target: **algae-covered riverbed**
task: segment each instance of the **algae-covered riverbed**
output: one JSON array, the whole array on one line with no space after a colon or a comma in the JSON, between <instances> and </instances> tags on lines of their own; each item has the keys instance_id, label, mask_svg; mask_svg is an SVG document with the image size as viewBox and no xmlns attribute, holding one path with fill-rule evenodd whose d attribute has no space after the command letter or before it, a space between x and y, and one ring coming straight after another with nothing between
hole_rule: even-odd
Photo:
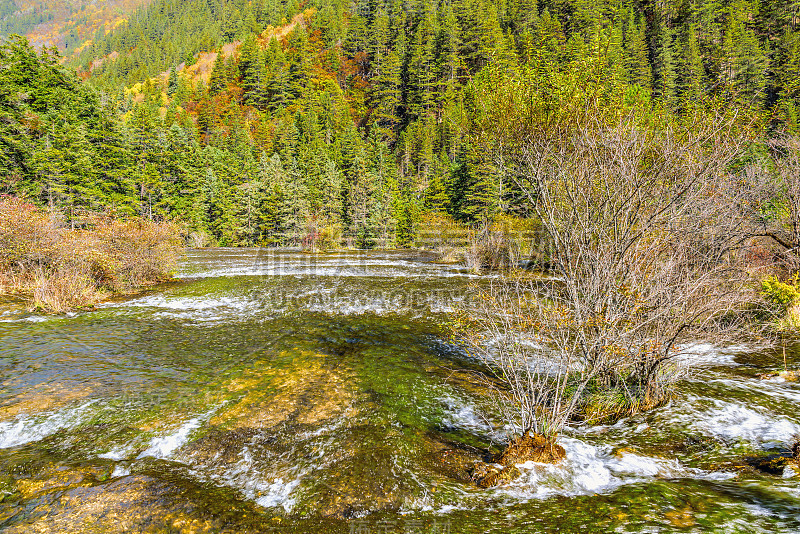
<instances>
[{"instance_id":1,"label":"algae-covered riverbed","mask_svg":"<svg viewBox=\"0 0 800 534\"><path fill-rule=\"evenodd\" d=\"M189 252L176 281L141 295L104 304L96 310L61 316L30 315L14 302L3 302L0 312L0 530L11 533L50 532L441 532L800 532L800 479L789 469L770 474L748 467L745 458L787 451L800 431L800 386L758 376L784 368L783 351L698 344L688 358L694 367L672 404L611 426L570 427L560 441L568 456L561 465L523 464L519 480L491 489L480 489L467 478L468 466L502 438L503 430L482 390L471 380L471 359L446 339L439 325L479 279L453 266L438 265L413 252L340 253L310 256L291 251L209 250ZM800 367L800 352L788 348L785 363L791 370Z\"/></svg>"}]
</instances>

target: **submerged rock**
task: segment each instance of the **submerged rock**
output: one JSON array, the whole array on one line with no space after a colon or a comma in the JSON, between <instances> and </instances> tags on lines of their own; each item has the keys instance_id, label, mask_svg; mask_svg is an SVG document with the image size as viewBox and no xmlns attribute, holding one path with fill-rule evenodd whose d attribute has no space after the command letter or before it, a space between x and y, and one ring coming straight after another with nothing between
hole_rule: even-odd
<instances>
[{"instance_id":1,"label":"submerged rock","mask_svg":"<svg viewBox=\"0 0 800 534\"><path fill-rule=\"evenodd\" d=\"M521 474L515 465L528 462L547 463L559 463L567 456L564 448L552 440L538 434L526 434L509 443L505 449L488 463L484 462L476 463L471 473L472 478L479 487L486 488L495 486L515 479Z\"/></svg>"},{"instance_id":2,"label":"submerged rock","mask_svg":"<svg viewBox=\"0 0 800 534\"><path fill-rule=\"evenodd\" d=\"M786 455L778 454L772 454L767 456L746 458L745 463L759 471L772 475L778 476L782 476L785 468L792 458Z\"/></svg>"},{"instance_id":3,"label":"submerged rock","mask_svg":"<svg viewBox=\"0 0 800 534\"><path fill-rule=\"evenodd\" d=\"M665 515L666 519L674 526L683 529L695 526L696 522L694 516L694 510L689 506L684 507L686 508L668 511Z\"/></svg>"},{"instance_id":4,"label":"submerged rock","mask_svg":"<svg viewBox=\"0 0 800 534\"><path fill-rule=\"evenodd\" d=\"M24 392L3 402L1 420L5 420L27 415L46 414L56 411L70 404L74 404L89 398L94 390L87 386L74 387L63 384L43 384L30 388ZM6 387L11 385L10 381L5 381L1 385Z\"/></svg>"},{"instance_id":5,"label":"submerged rock","mask_svg":"<svg viewBox=\"0 0 800 534\"><path fill-rule=\"evenodd\" d=\"M42 499L29 501L29 514L19 514L3 531L13 534L26 534L62 532L93 534L124 533L150 534L169 532L188 534L251 532L264 532L267 526L254 505L234 500L221 492L176 475L164 473L149 473L122 477L94 485L72 485L60 492L57 501Z\"/></svg>"},{"instance_id":6,"label":"submerged rock","mask_svg":"<svg viewBox=\"0 0 800 534\"><path fill-rule=\"evenodd\" d=\"M512 441L496 459L495 457L495 462L507 467L521 463L531 461L539 463L557 463L564 459L566 455L565 449L552 440L538 434L527 434Z\"/></svg>"},{"instance_id":7,"label":"submerged rock","mask_svg":"<svg viewBox=\"0 0 800 534\"><path fill-rule=\"evenodd\" d=\"M479 455L457 448L449 448L440 450L430 454L426 459L431 471L451 479L463 482L469 482L473 481L472 473L475 462L478 461Z\"/></svg>"},{"instance_id":8,"label":"submerged rock","mask_svg":"<svg viewBox=\"0 0 800 534\"><path fill-rule=\"evenodd\" d=\"M6 499L14 495L17 491L15 480L11 477L6 475L0 475L0 504Z\"/></svg>"},{"instance_id":9,"label":"submerged rock","mask_svg":"<svg viewBox=\"0 0 800 534\"><path fill-rule=\"evenodd\" d=\"M246 375L223 385L230 393L241 393L243 397L221 410L210 419L210 424L249 429L255 428L268 429L290 424L320 425L346 415L352 417L354 413L352 407L356 394L353 387L355 380L349 371L326 366L318 353L300 352L294 358L293 365L285 369L274 369L267 365L259 365L247 371Z\"/></svg>"},{"instance_id":10,"label":"submerged rock","mask_svg":"<svg viewBox=\"0 0 800 534\"><path fill-rule=\"evenodd\" d=\"M765 456L745 458L745 463L756 470L772 475L790 478L800 473L800 441L794 444L789 453L772 454Z\"/></svg>"},{"instance_id":11,"label":"submerged rock","mask_svg":"<svg viewBox=\"0 0 800 534\"><path fill-rule=\"evenodd\" d=\"M472 472L472 476L477 485L482 488L490 488L513 480L520 476L520 470L515 466L504 467L499 464L488 464L484 462L479 462L475 464Z\"/></svg>"},{"instance_id":12,"label":"submerged rock","mask_svg":"<svg viewBox=\"0 0 800 534\"><path fill-rule=\"evenodd\" d=\"M29 499L58 490L62 490L92 485L109 478L111 471L110 465L102 465L68 466L55 466L40 473L36 477L20 479L17 483L17 489L24 499Z\"/></svg>"},{"instance_id":13,"label":"submerged rock","mask_svg":"<svg viewBox=\"0 0 800 534\"><path fill-rule=\"evenodd\" d=\"M410 497L421 493L424 489L410 477L403 476L407 469L406 462L398 449L403 437L396 429L382 429L374 425L363 424L347 427L340 432L335 446L324 457L325 469L310 477L298 505L302 508L301 512L310 513L326 518L348 519L375 512L399 510Z\"/></svg>"}]
</instances>

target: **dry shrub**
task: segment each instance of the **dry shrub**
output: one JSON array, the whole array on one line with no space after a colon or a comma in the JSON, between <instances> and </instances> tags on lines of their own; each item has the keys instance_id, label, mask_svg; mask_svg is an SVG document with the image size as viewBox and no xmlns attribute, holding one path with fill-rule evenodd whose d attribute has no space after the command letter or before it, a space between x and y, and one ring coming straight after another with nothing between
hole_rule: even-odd
<instances>
[{"instance_id":1,"label":"dry shrub","mask_svg":"<svg viewBox=\"0 0 800 534\"><path fill-rule=\"evenodd\" d=\"M569 320L562 308L552 306L540 297L540 289L535 281L509 278L491 283L488 287L477 287L472 299L460 309L453 324L458 339L467 345L469 352L483 364L489 373L476 376L490 391L505 424L515 430L516 437L523 438L530 435L540 435L552 441L570 420L580 402L583 393L597 374L597 370L582 357L578 338L566 327Z\"/></svg>"},{"instance_id":2,"label":"dry shrub","mask_svg":"<svg viewBox=\"0 0 800 534\"><path fill-rule=\"evenodd\" d=\"M488 225L474 233L466 255L467 265L470 270L477 272L484 270L507 270L517 266L519 259L519 251L514 241L510 239L504 232L492 230Z\"/></svg>"},{"instance_id":3,"label":"dry shrub","mask_svg":"<svg viewBox=\"0 0 800 534\"><path fill-rule=\"evenodd\" d=\"M419 231L416 241L416 246L435 251L439 256L439 260L446 263L452 263L460 261L463 249L469 245L470 241L469 237L470 233L469 228L446 214L438 213L424 213L419 224Z\"/></svg>"},{"instance_id":4,"label":"dry shrub","mask_svg":"<svg viewBox=\"0 0 800 534\"><path fill-rule=\"evenodd\" d=\"M51 258L57 238L57 229L52 217L32 204L16 197L1 197L0 202L0 267L5 271L13 269L19 271L30 269L37 266L44 266Z\"/></svg>"},{"instance_id":5,"label":"dry shrub","mask_svg":"<svg viewBox=\"0 0 800 534\"><path fill-rule=\"evenodd\" d=\"M466 255L467 265L473 272L480 272L484 270L508 270L518 267L521 259L521 253L518 243L507 233L501 229L496 229L490 225L482 228L473 233L471 242Z\"/></svg>"},{"instance_id":6,"label":"dry shrub","mask_svg":"<svg viewBox=\"0 0 800 534\"><path fill-rule=\"evenodd\" d=\"M301 241L302 249L309 252L321 252L337 248L341 245L342 239L342 228L340 223L331 221L324 217L317 215L307 217L305 235Z\"/></svg>"},{"instance_id":7,"label":"dry shrub","mask_svg":"<svg viewBox=\"0 0 800 534\"><path fill-rule=\"evenodd\" d=\"M790 274L800 270L800 188L800 136L772 139L767 145L771 153L771 162L762 161L751 163L742 170L740 178L742 189L746 194L742 195L735 214L744 217L750 224L749 232L752 238L765 238L764 246L770 243L773 255L768 261L780 274Z\"/></svg>"},{"instance_id":8,"label":"dry shrub","mask_svg":"<svg viewBox=\"0 0 800 534\"><path fill-rule=\"evenodd\" d=\"M95 215L86 217L86 228L72 230L61 226L57 214L46 212L21 199L8 197L0 199L0 276L3 292L18 292L30 295L33 307L44 311L59 312L96 303L108 291L122 291L166 280L175 265L182 246L180 231L175 225L138 219L125 220Z\"/></svg>"},{"instance_id":9,"label":"dry shrub","mask_svg":"<svg viewBox=\"0 0 800 534\"><path fill-rule=\"evenodd\" d=\"M490 227L493 231L502 232L509 241L513 241L516 249L521 260L527 259L532 260L538 260L541 252L541 244L542 230L540 222L533 218L526 218L503 214L498 214L494 219Z\"/></svg>"},{"instance_id":10,"label":"dry shrub","mask_svg":"<svg viewBox=\"0 0 800 534\"><path fill-rule=\"evenodd\" d=\"M506 387L497 391L507 423L522 431L554 436L572 417L582 414L591 419L614 418L653 407L669 399L674 385L684 372L679 355L696 340L727 341L758 334L759 327L748 320L758 296L753 278L740 262L747 221L731 215L741 193L727 167L741 147L726 135L725 124L700 124L686 130L642 129L631 117L616 124L531 139L505 158L506 168L542 226L552 276L540 279L503 280L480 294L474 309L463 311L478 323L472 331L486 334L489 341L467 335L476 355ZM514 247L502 233L489 234L484 240L501 262L512 262Z\"/></svg>"},{"instance_id":11,"label":"dry shrub","mask_svg":"<svg viewBox=\"0 0 800 534\"><path fill-rule=\"evenodd\" d=\"M580 341L578 346L584 365L596 373L591 390L625 396L627 407L650 407L670 397L670 387L681 374L675 362L684 345L698 338L728 340L748 333L744 311L757 298L752 278L740 263L742 237L746 222L730 214L740 192L727 167L741 147L737 140L726 137L724 125L699 124L685 131L665 129L654 131L639 128L633 120L624 120L616 125L579 131L564 139L544 137L530 142L523 150L515 178L544 228L555 278L539 287L549 306L564 310L563 330Z\"/></svg>"},{"instance_id":12,"label":"dry shrub","mask_svg":"<svg viewBox=\"0 0 800 534\"><path fill-rule=\"evenodd\" d=\"M99 246L97 251L90 256L94 276L110 288L120 290L159 282L168 278L178 259L181 250L182 240L179 228L173 224L165 222L158 223L143 219L132 219L124 220L104 218L96 224L94 234Z\"/></svg>"},{"instance_id":13,"label":"dry shrub","mask_svg":"<svg viewBox=\"0 0 800 534\"><path fill-rule=\"evenodd\" d=\"M194 231L189 234L187 239L187 243L190 248L206 248L214 246L215 241L214 241L213 237L203 230L197 230L199 231Z\"/></svg>"},{"instance_id":14,"label":"dry shrub","mask_svg":"<svg viewBox=\"0 0 800 534\"><path fill-rule=\"evenodd\" d=\"M540 232L538 221L534 219L527 219L506 215L497 215L491 224L486 225L471 233L469 246L466 255L467 266L476 273L485 270L509 270L534 264L543 264L544 260L539 253L538 246L542 241L538 239Z\"/></svg>"}]
</instances>

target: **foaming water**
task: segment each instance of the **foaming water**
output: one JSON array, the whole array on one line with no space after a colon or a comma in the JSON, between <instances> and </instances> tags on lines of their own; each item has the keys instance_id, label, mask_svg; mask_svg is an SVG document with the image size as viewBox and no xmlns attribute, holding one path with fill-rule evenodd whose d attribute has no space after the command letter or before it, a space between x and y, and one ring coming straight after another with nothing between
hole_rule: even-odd
<instances>
[{"instance_id":1,"label":"foaming water","mask_svg":"<svg viewBox=\"0 0 800 534\"><path fill-rule=\"evenodd\" d=\"M245 498L265 508L281 507L285 512L291 512L296 502L293 493L310 471L311 467L292 466L287 468L284 461L276 462L285 467L279 472L273 472L270 464L276 460L274 457L263 458L263 452L246 445L237 453L237 459L234 463L216 464L195 463L193 456L182 456L178 459L187 464L191 472L200 480L206 480L235 489Z\"/></svg>"},{"instance_id":2,"label":"foaming water","mask_svg":"<svg viewBox=\"0 0 800 534\"><path fill-rule=\"evenodd\" d=\"M714 436L730 441L741 440L756 444L772 441L776 441L789 445L800 433L800 424L790 420L785 416L779 416L737 404L718 400L713 400L714 408L696 418L692 423L693 427Z\"/></svg>"},{"instance_id":3,"label":"foaming water","mask_svg":"<svg viewBox=\"0 0 800 534\"><path fill-rule=\"evenodd\" d=\"M147 313L152 317L188 320L207 323L263 318L292 313L304 312L321 313L338 316L365 315L370 314L383 316L424 317L430 314L445 314L453 311L455 305L464 299L449 292L437 291L425 284L412 286L385 285L369 288L357 281L341 281L328 285L320 284L310 289L308 283L290 280L285 284L258 285L258 281L250 279L252 291L246 296L212 292L202 297L178 294L164 295L151 295L135 299L104 304L103 309L119 312Z\"/></svg>"},{"instance_id":4,"label":"foaming water","mask_svg":"<svg viewBox=\"0 0 800 534\"><path fill-rule=\"evenodd\" d=\"M291 497L292 492L302 481L303 475L300 476L292 480L284 481L281 477L275 480L261 491L262 495L256 499L256 503L263 507L268 508L279 506L283 507L285 511L290 512L297 501Z\"/></svg>"},{"instance_id":5,"label":"foaming water","mask_svg":"<svg viewBox=\"0 0 800 534\"><path fill-rule=\"evenodd\" d=\"M216 249L217 260L212 262L204 261L201 268L197 263L190 261L178 272L178 276L199 278L210 277L259 276L285 276L329 278L338 277L422 278L428 276L449 278L453 277L476 278L474 274L467 271L463 266L433 264L424 258L414 257L410 252L394 251L356 251L314 254L284 249L253 249L245 251L233 249ZM189 257L207 257L207 251L190 251Z\"/></svg>"},{"instance_id":6,"label":"foaming water","mask_svg":"<svg viewBox=\"0 0 800 534\"><path fill-rule=\"evenodd\" d=\"M155 437L150 441L149 446L137 457L140 459L146 457L158 458L163 459L171 457L174 453L188 442L191 434L196 430L201 427L203 423L209 419L218 408L214 408L200 416L195 417L185 422L177 429L173 432L162 436Z\"/></svg>"},{"instance_id":7,"label":"foaming water","mask_svg":"<svg viewBox=\"0 0 800 534\"><path fill-rule=\"evenodd\" d=\"M145 307L162 308L174 310L189 310L193 311L226 308L232 309L237 311L251 303L246 299L238 297L220 297L216 298L202 297L180 297L168 298L163 295L152 295L149 296L125 302L124 306L137 307Z\"/></svg>"},{"instance_id":8,"label":"foaming water","mask_svg":"<svg viewBox=\"0 0 800 534\"><path fill-rule=\"evenodd\" d=\"M492 427L488 420L488 418L478 412L474 405L451 396L446 396L439 399L446 408L445 416L442 421L444 425L462 428L470 430L483 432L492 431Z\"/></svg>"},{"instance_id":9,"label":"foaming water","mask_svg":"<svg viewBox=\"0 0 800 534\"><path fill-rule=\"evenodd\" d=\"M584 441L572 438L562 438L559 442L566 450L566 458L559 464L546 464L527 462L518 466L522 472L522 476L496 491L516 499L545 498L555 495L571 496L609 493L623 485L646 481L655 477L668 478L706 478L716 480L723 480L736 476L732 473L708 472L683 466L678 460L653 458L629 452L614 453L610 447L593 445Z\"/></svg>"},{"instance_id":10,"label":"foaming water","mask_svg":"<svg viewBox=\"0 0 800 534\"><path fill-rule=\"evenodd\" d=\"M59 431L76 427L85 421L91 414L89 409L96 401L89 401L78 406L64 409L57 412L48 414L30 415L24 414L11 421L0 421L0 448L9 448L40 440Z\"/></svg>"},{"instance_id":11,"label":"foaming water","mask_svg":"<svg viewBox=\"0 0 800 534\"><path fill-rule=\"evenodd\" d=\"M736 364L736 357L755 348L747 345L735 345L721 346L709 343L695 343L682 347L678 355L678 360L687 365L694 366L731 366Z\"/></svg>"},{"instance_id":12,"label":"foaming water","mask_svg":"<svg viewBox=\"0 0 800 534\"><path fill-rule=\"evenodd\" d=\"M138 458L151 457L164 459L169 457L173 452L185 444L188 440L190 433L202 426L199 418L194 418L185 423L174 433L161 437L153 438L148 448L140 454Z\"/></svg>"}]
</instances>

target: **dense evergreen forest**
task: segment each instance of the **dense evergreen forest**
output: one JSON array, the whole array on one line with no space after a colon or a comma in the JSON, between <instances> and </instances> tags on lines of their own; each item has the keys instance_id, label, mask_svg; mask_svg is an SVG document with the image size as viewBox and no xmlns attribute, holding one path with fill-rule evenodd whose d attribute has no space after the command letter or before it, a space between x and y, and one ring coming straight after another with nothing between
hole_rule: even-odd
<instances>
[{"instance_id":1,"label":"dense evergreen forest","mask_svg":"<svg viewBox=\"0 0 800 534\"><path fill-rule=\"evenodd\" d=\"M69 218L81 210L105 209L182 222L200 243L227 245L296 244L311 232L343 237L357 247L412 245L427 213L440 213L466 223L482 222L502 213L525 215L525 203L485 147L487 106L495 106L498 93L537 99L541 116L557 115L567 102L601 102L603 109L637 109L677 123L701 109L735 109L765 138L775 132L796 132L800 77L800 3L781 0L747 1L676 0L652 2L561 0L343 1L215 0L154 0L112 33L98 37L65 67L51 50L38 54L22 39L9 38L0 51L0 120L2 151L2 194L23 194L37 203L63 207ZM512 117L499 130L515 128Z\"/></svg>"}]
</instances>

